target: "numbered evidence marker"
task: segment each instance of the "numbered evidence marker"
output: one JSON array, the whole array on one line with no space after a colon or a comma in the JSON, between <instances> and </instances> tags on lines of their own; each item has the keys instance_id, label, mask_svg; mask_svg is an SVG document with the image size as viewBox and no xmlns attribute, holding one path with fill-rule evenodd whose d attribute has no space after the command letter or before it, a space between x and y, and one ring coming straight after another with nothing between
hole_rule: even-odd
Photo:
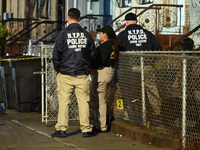
<instances>
[{"instance_id":1,"label":"numbered evidence marker","mask_svg":"<svg viewBox=\"0 0 200 150\"><path fill-rule=\"evenodd\" d=\"M123 102L123 100L122 99L118 99L117 101L117 105L116 108L120 110L124 109Z\"/></svg>"}]
</instances>

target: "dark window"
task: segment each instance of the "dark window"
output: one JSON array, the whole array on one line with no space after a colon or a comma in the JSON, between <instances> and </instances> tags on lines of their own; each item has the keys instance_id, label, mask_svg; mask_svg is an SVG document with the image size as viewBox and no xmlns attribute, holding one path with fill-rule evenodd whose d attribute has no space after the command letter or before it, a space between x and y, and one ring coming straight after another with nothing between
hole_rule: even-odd
<instances>
[{"instance_id":1,"label":"dark window","mask_svg":"<svg viewBox=\"0 0 200 150\"><path fill-rule=\"evenodd\" d=\"M6 13L6 0L3 0L2 3L2 15L5 11Z\"/></svg>"},{"instance_id":2,"label":"dark window","mask_svg":"<svg viewBox=\"0 0 200 150\"><path fill-rule=\"evenodd\" d=\"M154 0L136 0L136 2L140 5L149 4L154 2Z\"/></svg>"},{"instance_id":3,"label":"dark window","mask_svg":"<svg viewBox=\"0 0 200 150\"><path fill-rule=\"evenodd\" d=\"M131 3L132 3L131 0L117 0L118 7L122 8L125 7L131 7L132 6Z\"/></svg>"}]
</instances>

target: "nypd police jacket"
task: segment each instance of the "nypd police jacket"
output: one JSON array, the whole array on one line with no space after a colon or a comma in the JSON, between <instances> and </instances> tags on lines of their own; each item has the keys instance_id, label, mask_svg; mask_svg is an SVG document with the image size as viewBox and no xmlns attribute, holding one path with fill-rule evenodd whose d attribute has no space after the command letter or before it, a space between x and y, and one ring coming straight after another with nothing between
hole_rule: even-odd
<instances>
[{"instance_id":1,"label":"nypd police jacket","mask_svg":"<svg viewBox=\"0 0 200 150\"><path fill-rule=\"evenodd\" d=\"M91 60L95 58L97 54L95 46L94 41L90 34L82 28L79 24L75 23L71 24L66 28L64 30L60 31L56 39L54 49L52 53L53 55L52 61L53 59L54 70L61 73L61 74L72 75L83 75L88 74L90 73L91 65Z\"/></svg>"},{"instance_id":2,"label":"nypd police jacket","mask_svg":"<svg viewBox=\"0 0 200 150\"><path fill-rule=\"evenodd\" d=\"M126 29L118 34L118 40L119 50L122 51L157 51L162 50L162 48L159 42L153 34L149 31L145 29L141 26L136 24L131 24L126 27Z\"/></svg>"}]
</instances>

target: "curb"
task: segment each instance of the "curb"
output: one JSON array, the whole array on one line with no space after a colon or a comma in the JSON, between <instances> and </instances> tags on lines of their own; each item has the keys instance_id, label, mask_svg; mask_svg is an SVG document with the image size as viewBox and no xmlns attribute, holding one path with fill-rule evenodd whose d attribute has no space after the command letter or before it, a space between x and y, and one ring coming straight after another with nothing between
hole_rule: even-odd
<instances>
[{"instance_id":1,"label":"curb","mask_svg":"<svg viewBox=\"0 0 200 150\"><path fill-rule=\"evenodd\" d=\"M145 128L135 127L137 126L132 125L122 121L113 121L112 124L112 129L111 127L112 132L116 133L123 136L123 137L127 137L137 141L141 142L145 144L154 145L161 148L169 148L173 150L181 150L181 140L180 138L167 135L160 134L158 133L154 133Z\"/></svg>"}]
</instances>

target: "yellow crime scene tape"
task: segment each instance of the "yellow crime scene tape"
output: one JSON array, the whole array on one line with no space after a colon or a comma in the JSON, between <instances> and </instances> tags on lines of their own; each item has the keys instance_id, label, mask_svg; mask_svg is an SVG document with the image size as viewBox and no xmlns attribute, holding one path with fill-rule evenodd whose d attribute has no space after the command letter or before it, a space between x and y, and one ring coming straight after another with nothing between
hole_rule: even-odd
<instances>
[{"instance_id":1,"label":"yellow crime scene tape","mask_svg":"<svg viewBox=\"0 0 200 150\"><path fill-rule=\"evenodd\" d=\"M13 61L26 60L34 59L47 58L53 58L51 56L47 56L45 57L33 57L19 58L12 58L4 59L0 59L0 61Z\"/></svg>"}]
</instances>

